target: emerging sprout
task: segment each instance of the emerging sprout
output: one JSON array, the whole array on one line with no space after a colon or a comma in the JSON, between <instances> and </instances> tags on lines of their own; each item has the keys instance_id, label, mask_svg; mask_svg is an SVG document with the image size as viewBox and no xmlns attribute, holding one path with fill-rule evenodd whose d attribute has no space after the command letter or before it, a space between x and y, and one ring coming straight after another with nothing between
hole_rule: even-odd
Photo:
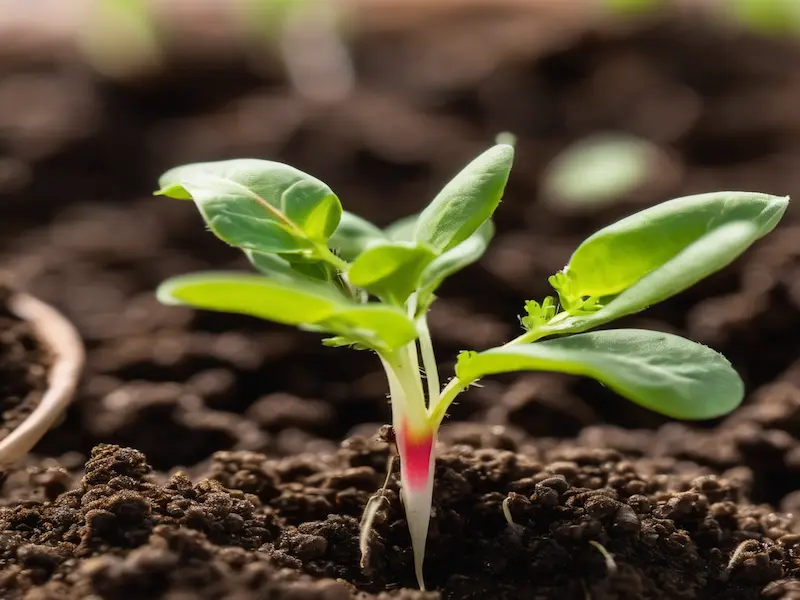
<instances>
[{"instance_id":1,"label":"emerging sprout","mask_svg":"<svg viewBox=\"0 0 800 600\"><path fill-rule=\"evenodd\" d=\"M160 285L157 296L165 303L246 314L326 334L325 344L371 351L377 355L385 370L392 401L393 425L400 462L401 497L407 517L419 587L423 588L423 561L431 511L436 437L442 420L456 396L485 375L524 370L556 371L593 377L629 400L674 418L709 419L731 411L743 401L743 383L726 359L711 349L675 335L645 330L587 331L666 299L729 264L754 242L774 228L787 208L788 199L759 193L723 192L676 199L633 215L595 233L577 248L566 267L550 279L556 293L540 302L526 302L521 336L497 348L460 353L453 378L442 389L426 317L442 281L482 257L493 234L491 218L501 199L513 161L513 147L500 143L479 156L454 178L420 214L383 229L343 210L339 199L325 183L285 164L249 159L187 165L164 174L158 194L194 201L212 232L226 242L243 250L260 274L206 273L178 276ZM427 386L423 385L420 365L426 374ZM374 502L364 523L371 522Z\"/></svg>"}]
</instances>

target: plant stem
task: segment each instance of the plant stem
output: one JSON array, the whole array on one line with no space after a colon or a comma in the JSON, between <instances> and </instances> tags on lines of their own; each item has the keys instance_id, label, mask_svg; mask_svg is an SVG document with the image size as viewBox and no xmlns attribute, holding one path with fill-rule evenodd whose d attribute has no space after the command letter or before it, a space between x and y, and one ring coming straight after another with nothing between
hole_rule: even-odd
<instances>
[{"instance_id":1,"label":"plant stem","mask_svg":"<svg viewBox=\"0 0 800 600\"><path fill-rule=\"evenodd\" d=\"M458 376L454 376L441 392L437 402L431 403L428 412L431 424L434 428L438 428L443 420L447 410L458 395L471 384L475 381L474 380L468 381L461 380ZM548 330L545 326L531 331L528 331L503 345L502 347L506 347L521 344L532 343L546 336L551 335L556 332Z\"/></svg>"},{"instance_id":2,"label":"plant stem","mask_svg":"<svg viewBox=\"0 0 800 600\"><path fill-rule=\"evenodd\" d=\"M423 564L431 511L435 455L436 429L431 427L418 368L411 359L408 345L395 351L379 354L389 381L392 398L392 417L401 463L401 495L412 544L415 572L420 588L424 591Z\"/></svg>"},{"instance_id":3,"label":"plant stem","mask_svg":"<svg viewBox=\"0 0 800 600\"><path fill-rule=\"evenodd\" d=\"M341 272L346 272L349 267L349 263L338 256L328 248L328 246L324 244L319 244L315 246L316 253L318 258L328 263Z\"/></svg>"},{"instance_id":4,"label":"plant stem","mask_svg":"<svg viewBox=\"0 0 800 600\"><path fill-rule=\"evenodd\" d=\"M424 315L417 320L417 330L419 337L419 343L424 369L426 375L428 392L428 407L431 408L437 405L441 391L439 375L432 342L427 322L426 316Z\"/></svg>"}]
</instances>

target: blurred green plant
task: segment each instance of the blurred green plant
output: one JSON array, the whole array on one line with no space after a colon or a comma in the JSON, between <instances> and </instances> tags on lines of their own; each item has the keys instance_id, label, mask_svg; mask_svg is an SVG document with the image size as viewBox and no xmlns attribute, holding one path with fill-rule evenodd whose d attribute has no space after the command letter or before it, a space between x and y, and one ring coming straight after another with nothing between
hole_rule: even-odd
<instances>
[{"instance_id":1,"label":"blurred green plant","mask_svg":"<svg viewBox=\"0 0 800 600\"><path fill-rule=\"evenodd\" d=\"M631 14L636 14L653 11L662 8L667 5L667 0L604 0L606 8L615 13L624 15Z\"/></svg>"},{"instance_id":2,"label":"blurred green plant","mask_svg":"<svg viewBox=\"0 0 800 600\"><path fill-rule=\"evenodd\" d=\"M276 44L293 85L300 95L312 101L324 102L340 100L350 94L354 83L354 69L344 35L344 9L340 0L327 0L323 3L316 0L236 0L231 4L251 38L258 43L267 42Z\"/></svg>"},{"instance_id":3,"label":"blurred green plant","mask_svg":"<svg viewBox=\"0 0 800 600\"><path fill-rule=\"evenodd\" d=\"M730 11L741 22L750 28L761 33L770 34L800 34L800 1L796 0L729 0Z\"/></svg>"},{"instance_id":4,"label":"blurred green plant","mask_svg":"<svg viewBox=\"0 0 800 600\"><path fill-rule=\"evenodd\" d=\"M698 0L695 8L717 15L721 21L732 18L752 31L768 35L800 35L800 0ZM626 17L659 12L663 9L673 8L679 5L678 0L603 0L604 8L612 14Z\"/></svg>"},{"instance_id":5,"label":"blurred green plant","mask_svg":"<svg viewBox=\"0 0 800 600\"><path fill-rule=\"evenodd\" d=\"M569 209L582 208L601 208L615 203L642 186L651 179L663 153L658 147L644 139L620 133L601 133L584 138L567 147L553 159L545 172L542 183L542 192L546 201L556 207Z\"/></svg>"},{"instance_id":6,"label":"blurred green plant","mask_svg":"<svg viewBox=\"0 0 800 600\"><path fill-rule=\"evenodd\" d=\"M148 71L161 65L163 51L161 43L159 26L152 12L148 0L92 0L88 6L87 22L81 27L78 39L78 46L94 69L109 77L122 78Z\"/></svg>"}]
</instances>

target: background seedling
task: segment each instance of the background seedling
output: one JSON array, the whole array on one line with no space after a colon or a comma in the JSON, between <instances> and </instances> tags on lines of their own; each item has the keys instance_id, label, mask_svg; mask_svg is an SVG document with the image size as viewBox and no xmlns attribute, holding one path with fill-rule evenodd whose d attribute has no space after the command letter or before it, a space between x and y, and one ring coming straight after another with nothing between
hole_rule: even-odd
<instances>
[{"instance_id":1,"label":"background seedling","mask_svg":"<svg viewBox=\"0 0 800 600\"><path fill-rule=\"evenodd\" d=\"M501 199L515 155L511 145L498 144L480 155L450 181L420 214L383 229L343 210L339 199L326 184L292 167L279 163L250 159L194 164L173 169L162 176L159 194L194 201L212 232L224 241L243 250L260 274L204 273L175 277L161 285L157 295L163 302L250 315L328 335L325 344L375 352L385 370L392 401L393 425L400 462L401 495L411 536L417 580L424 590L422 567L430 517L437 432L448 409L458 394L486 375L524 370L558 371L594 378L628 399L668 416L684 419L710 419L731 411L743 400L743 383L726 359L713 350L675 335L641 329L587 331L644 309L683 290L730 263L751 244L774 228L788 206L788 198L745 192L721 192L676 199L632 215L593 234L576 249L566 267L549 279L556 295L525 304L524 333L505 345L479 352L467 351L460 353L454 375L442 390L426 314L442 281L480 258L494 234L491 218ZM427 386L423 385L420 366L427 376Z\"/></svg>"}]
</instances>

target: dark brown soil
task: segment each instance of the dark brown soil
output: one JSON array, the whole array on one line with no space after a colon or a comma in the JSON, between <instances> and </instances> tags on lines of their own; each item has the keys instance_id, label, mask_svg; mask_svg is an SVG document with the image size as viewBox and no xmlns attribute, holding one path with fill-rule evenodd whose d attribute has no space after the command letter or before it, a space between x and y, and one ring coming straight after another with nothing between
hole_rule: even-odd
<instances>
[{"instance_id":1,"label":"dark brown soil","mask_svg":"<svg viewBox=\"0 0 800 600\"><path fill-rule=\"evenodd\" d=\"M353 41L359 83L348 102L317 106L293 94L278 66L256 72L239 56L210 61L175 54L160 74L134 82L102 80L64 56L17 57L0 65L0 108L30 126L0 126L0 260L22 285L63 309L76 323L88 345L87 374L63 425L51 432L0 489L0 599L207 600L394 598L415 599L799 599L800 480L800 214L792 205L780 228L725 272L623 324L676 331L723 351L742 374L750 391L744 407L727 418L702 424L674 423L621 400L592 382L547 373L487 380L464 396L443 431L426 571L431 594L415 592L409 542L394 481L376 528L368 569L358 569L358 520L366 500L383 482L389 449L371 438L390 415L379 365L367 354L320 347L318 337L242 318L160 306L152 295L157 284L169 275L208 268L247 268L243 260L206 232L191 205L148 197L160 172L180 162L258 155L289 162L329 182L349 209L384 223L417 209L465 162L505 129L518 135L516 169L498 215L498 236L484 261L446 284L431 323L445 374L458 349L487 347L514 335L523 300L547 294L546 277L564 265L574 245L600 225L662 199L720 188L800 195L800 47L724 30L695 18L667 19L642 26L558 36L537 45L511 12L463 12L381 31L361 31ZM646 186L603 210L562 213L539 197L543 171L559 150L591 133L609 130L638 134L662 148L671 163ZM615 557L612 572L592 541ZM501 506L506 497L515 525L506 524Z\"/></svg>"},{"instance_id":2,"label":"dark brown soil","mask_svg":"<svg viewBox=\"0 0 800 600\"><path fill-rule=\"evenodd\" d=\"M23 421L37 405L47 386L47 374L51 358L48 351L37 338L30 325L14 316L6 306L11 290L0 283L0 440L4 438Z\"/></svg>"}]
</instances>

